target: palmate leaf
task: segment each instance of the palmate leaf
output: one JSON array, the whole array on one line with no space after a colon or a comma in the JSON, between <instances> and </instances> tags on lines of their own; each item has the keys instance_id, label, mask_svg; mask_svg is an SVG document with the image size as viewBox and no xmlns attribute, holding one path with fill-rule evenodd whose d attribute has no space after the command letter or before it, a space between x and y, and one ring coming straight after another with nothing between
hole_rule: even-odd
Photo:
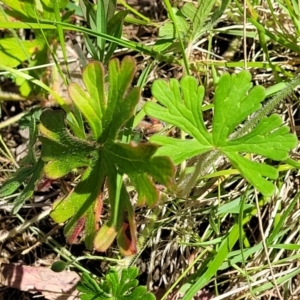
<instances>
[{"instance_id":1,"label":"palmate leaf","mask_svg":"<svg viewBox=\"0 0 300 300\"><path fill-rule=\"evenodd\" d=\"M260 155L279 161L286 159L290 150L296 146L297 142L296 136L292 134L287 126L283 126L279 115L273 115L263 118L252 131L239 138L230 139L230 136L238 125L245 121L248 116L259 109L265 97L264 87L258 86L252 88L250 72L243 71L238 74L225 74L220 78L215 91L213 125L210 133L205 126L201 109L204 92L204 88L198 85L196 79L190 76L186 76L180 82L172 78L168 83L162 80L155 81L151 91L161 105L152 102L146 103L145 110L148 115L177 126L194 139L180 140L169 137L156 135L149 140L162 146L155 155L168 155L177 164L191 157L213 150L219 150L228 158L234 167L238 169L245 178L264 195L269 196L274 193L274 186L267 178L275 180L278 176L278 172L275 168L264 163L253 162L243 155L249 153Z\"/></svg>"},{"instance_id":2,"label":"palmate leaf","mask_svg":"<svg viewBox=\"0 0 300 300\"><path fill-rule=\"evenodd\" d=\"M118 134L128 119L132 117L135 107L139 100L139 88L134 88L128 91L135 71L135 61L127 56L120 65L118 60L112 60L109 64L108 83L105 83L105 74L103 66L98 62L91 62L83 72L84 89L76 83L69 85L69 93L74 103L84 116L91 130L92 135L88 141L79 139L70 133L65 124L64 113L60 111L45 110L41 116L40 128L42 147L41 158L46 164L44 170L46 176L52 179L60 178L75 169L81 168L83 172L80 182L76 186L66 197L55 202L51 216L57 223L68 221L65 227L64 232L69 242L74 241L85 224L85 244L90 249L95 248L100 251L105 251L116 238L122 254L127 255L135 253L136 249L136 232L134 218L134 213L129 197L122 179L123 174L127 174L138 193L137 205L148 205L152 207L159 200L159 194L155 185L154 180L166 185L170 183L175 170L170 159L166 157L154 156L158 146L150 144L125 144L117 140ZM110 207L110 219L99 229L99 219L103 203L104 186L108 187Z\"/></svg>"}]
</instances>

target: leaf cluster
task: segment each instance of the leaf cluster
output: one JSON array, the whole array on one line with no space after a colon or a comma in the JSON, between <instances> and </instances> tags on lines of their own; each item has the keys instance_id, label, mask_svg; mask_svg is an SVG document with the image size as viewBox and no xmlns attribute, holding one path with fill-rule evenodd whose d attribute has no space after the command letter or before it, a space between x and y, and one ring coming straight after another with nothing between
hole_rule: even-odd
<instances>
[{"instance_id":1,"label":"leaf cluster","mask_svg":"<svg viewBox=\"0 0 300 300\"><path fill-rule=\"evenodd\" d=\"M155 296L151 293L147 291L146 287L138 285L138 281L136 278L138 275L138 269L135 267L131 267L127 269L123 269L120 273L113 269L105 276L105 279L98 282L89 276L88 274L84 273L80 282L78 283L77 288L80 292L80 300L87 300L98 299L100 300L105 299L124 300L128 299L137 300L141 299L146 300L154 300Z\"/></svg>"},{"instance_id":2,"label":"leaf cluster","mask_svg":"<svg viewBox=\"0 0 300 300\"><path fill-rule=\"evenodd\" d=\"M186 2L180 9L172 7L173 20L171 17L159 30L159 36L160 38L153 48L158 51L166 50L169 51L175 51L179 46L176 40L179 36L188 45L199 39L200 36L218 20L225 10L229 2L228 0L222 2L219 8L215 9L211 17L207 18L214 8L215 1L206 0L202 1L198 0L196 4L191 2Z\"/></svg>"},{"instance_id":3,"label":"leaf cluster","mask_svg":"<svg viewBox=\"0 0 300 300\"><path fill-rule=\"evenodd\" d=\"M87 121L92 135L83 139L72 135L66 125L64 111L45 110L41 116L39 128L42 135L40 139L42 146L41 159L45 163L44 172L46 177L54 180L62 177L76 169L82 169L83 173L80 181L68 196L55 202L51 217L58 223L67 221L64 232L69 241L73 241L79 233L79 229L85 227L85 242L88 249L94 248L100 251L106 251L116 237L122 254L129 255L136 252L136 234L134 213L123 177L125 173L135 187L138 194L137 205L141 206L146 204L153 208L159 198L159 193L155 185L155 180L168 186L174 173L173 165L168 157L154 156L158 146L153 144L130 144L119 141L119 137L124 125L132 116L139 99L139 88L133 88L128 92L135 70L135 61L131 58L126 56L121 63L116 59L110 61L109 66L108 83L105 82L105 72L102 64L98 62L93 62L88 65L83 72L83 80L85 89L75 82L69 86L69 94L77 108ZM104 187L108 187L110 210L110 219L99 228L100 217L104 199Z\"/></svg>"},{"instance_id":4,"label":"leaf cluster","mask_svg":"<svg viewBox=\"0 0 300 300\"><path fill-rule=\"evenodd\" d=\"M80 0L79 3L82 13L85 19L88 23L91 29L96 32L106 34L113 37L120 39L122 34L124 20L129 11L123 10L115 13L116 9L116 0L110 0L98 1L95 9L88 0ZM118 44L112 42L107 44L107 42L103 37L98 36L94 42L89 36L85 34L84 36L87 48L93 59L98 60L106 64L109 60L114 52Z\"/></svg>"}]
</instances>

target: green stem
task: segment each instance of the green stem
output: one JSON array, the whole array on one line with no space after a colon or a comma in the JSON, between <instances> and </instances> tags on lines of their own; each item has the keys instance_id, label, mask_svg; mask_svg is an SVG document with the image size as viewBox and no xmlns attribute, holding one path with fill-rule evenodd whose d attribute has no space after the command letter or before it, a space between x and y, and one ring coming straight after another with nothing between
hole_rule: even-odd
<instances>
[{"instance_id":1,"label":"green stem","mask_svg":"<svg viewBox=\"0 0 300 300\"><path fill-rule=\"evenodd\" d=\"M176 18L174 14L173 9L171 5L169 0L164 0L164 2L166 6L171 19L173 21L176 33L177 33L180 46L183 57L184 66L186 75L190 75L189 66L185 50L185 48L181 35L178 24L177 23Z\"/></svg>"}]
</instances>

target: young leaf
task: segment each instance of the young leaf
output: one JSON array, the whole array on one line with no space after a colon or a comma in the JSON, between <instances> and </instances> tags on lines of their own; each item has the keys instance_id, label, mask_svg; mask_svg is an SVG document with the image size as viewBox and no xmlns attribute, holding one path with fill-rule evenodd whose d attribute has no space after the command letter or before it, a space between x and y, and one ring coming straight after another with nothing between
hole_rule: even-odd
<instances>
[{"instance_id":1,"label":"young leaf","mask_svg":"<svg viewBox=\"0 0 300 300\"><path fill-rule=\"evenodd\" d=\"M125 18L129 12L128 10L124 10L118 12L110 18L107 24L107 34L117 38L121 38L123 29L123 25ZM116 49L118 45L115 43L109 43L109 45L106 51L105 60L105 62L108 62L111 57ZM109 0L108 2L112 3L114 1Z\"/></svg>"},{"instance_id":2,"label":"young leaf","mask_svg":"<svg viewBox=\"0 0 300 300\"><path fill-rule=\"evenodd\" d=\"M138 286L138 281L136 278L138 275L138 269L135 267L131 267L128 269L122 269L121 274L119 274L116 270L112 269L99 284L87 274L83 274L81 281L78 283L77 288L80 292L80 299L86 300L91 299L109 299L128 300L132 299L137 300L154 300L155 296L151 293L147 291L146 287L142 286Z\"/></svg>"},{"instance_id":3,"label":"young leaf","mask_svg":"<svg viewBox=\"0 0 300 300\"><path fill-rule=\"evenodd\" d=\"M108 84L104 85L105 76L103 66L98 62L92 62L84 69L83 78L85 89L76 84L70 84L69 89L70 96L79 110L85 117L92 132L91 141L82 140L71 135L64 120L64 113L59 110L55 111L47 110L42 113L40 127L42 147L41 158L46 164L44 170L47 177L54 179L64 176L76 168L85 168L80 181L66 198L57 200L54 204L51 216L57 223L68 221L65 227L64 232L69 242L74 242L85 225L85 242L88 249L95 247L97 251L106 251L116 237L122 254L130 255L136 252L136 233L134 212L129 197L122 179L123 174L127 174L138 193L138 205L148 205L152 207L159 200L159 194L155 185L154 180L166 185L170 184L175 169L168 157L153 156L159 146L150 144L125 144L116 139L123 126L132 116L139 99L139 88L134 88L128 91L135 71L135 61L127 56L120 65L118 60L112 60L109 64ZM99 207L99 199L102 199L104 182L108 188L110 208L111 208L110 219L99 229L99 216L102 204Z\"/></svg>"},{"instance_id":4,"label":"young leaf","mask_svg":"<svg viewBox=\"0 0 300 300\"><path fill-rule=\"evenodd\" d=\"M169 137L156 135L152 137L151 141L163 146L157 151L155 155L169 155L177 165L188 158L210 151L218 150L228 158L234 167L238 169L244 177L264 195L269 196L274 193L274 185L265 178L276 179L279 175L275 168L266 164L252 161L245 157L243 153L250 153L264 156L279 161L286 159L290 150L296 146L298 140L294 135L289 133L289 127L283 126L279 116L273 115L263 118L252 131L239 138L231 139L230 136L238 125L245 121L248 116L260 108L265 96L264 88L260 86L252 88L250 72L243 71L238 74L225 74L220 78L215 92L214 105L214 112L212 132L207 131L201 110L204 92L203 87L198 86L196 79L190 76L186 76L179 82L172 78L169 83L162 80L155 81L152 87L152 93L161 105L151 102L146 104L145 111L148 115L177 126L194 139L180 140Z\"/></svg>"},{"instance_id":5,"label":"young leaf","mask_svg":"<svg viewBox=\"0 0 300 300\"><path fill-rule=\"evenodd\" d=\"M87 274L83 272L81 280L79 281L77 285L77 289L80 293L80 299L82 300L103 299L107 299L105 292L102 290L100 285L92 278Z\"/></svg>"},{"instance_id":6,"label":"young leaf","mask_svg":"<svg viewBox=\"0 0 300 300\"><path fill-rule=\"evenodd\" d=\"M198 1L198 7L196 8L194 4L190 3L185 3L181 10L182 14L183 14L188 18L189 18L192 23L191 40L194 41L200 34L203 30L203 26L215 3L212 1L206 0L202 0L204 1Z\"/></svg>"},{"instance_id":7,"label":"young leaf","mask_svg":"<svg viewBox=\"0 0 300 300\"><path fill-rule=\"evenodd\" d=\"M182 15L181 11L176 8L173 8L173 10L176 20L178 24L180 36L181 34L183 38L186 35L189 29L189 25L185 19L183 13ZM159 37L161 38L168 39L172 39L176 38L176 32L174 26L174 24L170 23L165 23L159 30Z\"/></svg>"}]
</instances>

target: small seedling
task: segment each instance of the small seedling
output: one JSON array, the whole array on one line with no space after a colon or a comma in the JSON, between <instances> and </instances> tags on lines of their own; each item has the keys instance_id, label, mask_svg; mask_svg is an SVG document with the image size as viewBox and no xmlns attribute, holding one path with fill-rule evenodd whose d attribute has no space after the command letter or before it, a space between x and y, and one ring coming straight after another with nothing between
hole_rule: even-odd
<instances>
[{"instance_id":1,"label":"small seedling","mask_svg":"<svg viewBox=\"0 0 300 300\"><path fill-rule=\"evenodd\" d=\"M159 35L160 39L155 43L154 49L157 51L161 51L165 50L169 52L178 50L179 46L175 39L180 38L186 46L188 50L194 42L198 40L201 35L209 28L211 28L224 12L229 2L228 0L222 2L219 8L214 11L212 15L208 18L209 15L213 9L215 3L214 1L206 0L199 1L196 5L190 2L184 3L184 5L179 9L170 6L169 1L165 0L166 5L171 19L163 25L159 30Z\"/></svg>"},{"instance_id":2,"label":"small seedling","mask_svg":"<svg viewBox=\"0 0 300 300\"><path fill-rule=\"evenodd\" d=\"M113 269L106 275L104 280L97 281L89 276L88 274L84 273L80 282L78 283L77 288L80 292L80 300L88 300L97 299L102 300L109 299L128 300L132 299L137 300L141 299L146 300L154 300L155 296L151 293L147 291L146 287L138 285L138 281L136 278L138 275L138 269L135 267L131 267L127 269L123 269L120 273Z\"/></svg>"}]
</instances>

